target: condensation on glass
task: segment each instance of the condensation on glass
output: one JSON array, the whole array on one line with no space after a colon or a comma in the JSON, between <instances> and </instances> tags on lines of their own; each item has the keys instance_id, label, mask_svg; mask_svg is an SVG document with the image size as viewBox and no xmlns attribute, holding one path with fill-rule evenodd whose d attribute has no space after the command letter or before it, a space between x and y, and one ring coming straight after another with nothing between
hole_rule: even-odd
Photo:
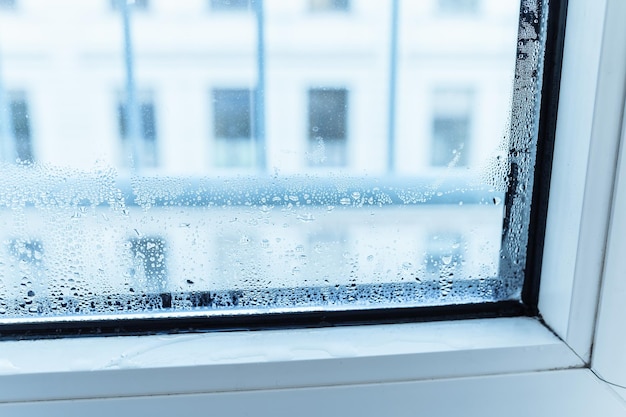
<instances>
[{"instance_id":1,"label":"condensation on glass","mask_svg":"<svg viewBox=\"0 0 626 417\"><path fill-rule=\"evenodd\" d=\"M106 0L0 1L0 323L109 318L144 313L209 315L450 305L520 299L536 139L545 7L533 0L519 0L423 1L212 0L183 2Z\"/></svg>"}]
</instances>

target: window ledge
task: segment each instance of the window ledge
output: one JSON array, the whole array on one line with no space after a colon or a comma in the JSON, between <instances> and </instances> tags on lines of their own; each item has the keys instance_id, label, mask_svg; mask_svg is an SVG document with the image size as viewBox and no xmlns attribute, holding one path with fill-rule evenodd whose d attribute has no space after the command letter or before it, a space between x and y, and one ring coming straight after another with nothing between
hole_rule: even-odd
<instances>
[{"instance_id":1,"label":"window ledge","mask_svg":"<svg viewBox=\"0 0 626 417\"><path fill-rule=\"evenodd\" d=\"M522 317L405 324L337 327L333 328L214 333L25 341L4 341L0 364L0 403L69 399L119 397L241 391L428 380L458 377L502 374L582 367L586 366L570 348L535 319Z\"/></svg>"}]
</instances>

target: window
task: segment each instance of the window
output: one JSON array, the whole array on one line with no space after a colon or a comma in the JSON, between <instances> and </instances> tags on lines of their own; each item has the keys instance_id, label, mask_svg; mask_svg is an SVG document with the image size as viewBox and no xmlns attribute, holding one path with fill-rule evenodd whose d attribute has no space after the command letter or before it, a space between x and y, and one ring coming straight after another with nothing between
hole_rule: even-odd
<instances>
[{"instance_id":1,"label":"window","mask_svg":"<svg viewBox=\"0 0 626 417\"><path fill-rule=\"evenodd\" d=\"M130 246L133 259L133 266L130 271L131 279L134 283L134 287L129 288L132 292L139 291L146 292L150 294L160 294L165 292L168 286L167 279L166 247L164 238L158 237L143 237L130 239Z\"/></svg>"},{"instance_id":2,"label":"window","mask_svg":"<svg viewBox=\"0 0 626 417\"><path fill-rule=\"evenodd\" d=\"M468 91L461 90L459 91L436 91L434 95L433 121L432 128L432 143L431 162L433 166L463 167L468 165L472 139L471 138L472 127L471 120L473 104L473 94Z\"/></svg>"},{"instance_id":3,"label":"window","mask_svg":"<svg viewBox=\"0 0 626 417\"><path fill-rule=\"evenodd\" d=\"M251 131L251 105L252 95L250 89L214 89L212 93L213 117L213 133L215 140L214 162L218 167L241 167L251 166L253 159L253 147Z\"/></svg>"},{"instance_id":4,"label":"window","mask_svg":"<svg viewBox=\"0 0 626 417\"><path fill-rule=\"evenodd\" d=\"M249 9L251 4L250 0L210 0L211 9L217 11L240 10L244 10Z\"/></svg>"},{"instance_id":5,"label":"window","mask_svg":"<svg viewBox=\"0 0 626 417\"><path fill-rule=\"evenodd\" d=\"M448 274L458 272L458 268L462 267L467 248L467 244L464 240L463 236L457 233L444 231L439 233L433 233L428 238L424 257L424 261L428 274L434 277L445 281L447 286Z\"/></svg>"},{"instance_id":6,"label":"window","mask_svg":"<svg viewBox=\"0 0 626 417\"><path fill-rule=\"evenodd\" d=\"M619 235L620 210L611 235L608 262L589 262L605 249L589 240L607 241L600 225L609 220L608 205L598 202L598 195L620 207L622 194L610 198L616 171L610 167L619 149L619 134L623 121L624 61L626 37L621 36L626 10L619 1L602 3L570 2L561 106L552 186L557 198L551 203L548 225L555 256L545 258L551 268L542 281L542 315L550 329L532 317L499 318L293 330L291 318L282 322L285 330L88 338L2 342L2 379L6 388L0 392L0 415L76 415L128 413L129 409L160 415L173 415L207 409L219 414L244 415L252 409L259 415L339 414L350 415L411 415L416 408L428 415L523 415L624 416L623 392L592 375L597 372L612 383L623 385L618 365L624 353L610 338L594 344L594 359L586 363L592 345L600 277L588 269L607 268L621 286L619 264L612 263L623 251L612 238ZM157 215L149 206L159 201L168 216L176 214L175 223L165 227L172 236L199 243L186 248L206 256L204 236L215 236L226 223L241 228L245 220L256 220L285 237L296 223L275 216L266 204L276 197L284 199L286 219L295 219L294 207L316 197L306 190L313 178L283 184L283 190L304 189L301 194L272 195L259 205L242 207L258 216L252 219L242 217L224 203L211 213L207 194L183 193L183 186L194 179L161 178L158 194L146 194L155 185L150 178L134 178L136 205L121 205L115 194L103 190L104 199L113 199L126 224L110 223L111 211L90 216L91 205L79 205L89 223L106 225L108 231L89 241L104 245L111 230L119 230L125 237L112 239L127 252L128 230L150 228L150 222L137 214ZM306 136L306 113L298 98L307 80L300 80L292 97L282 98L299 111L283 125L292 138ZM157 311L153 310L132 317L142 325L129 328L130 321L116 319L114 332L137 331L170 316L170 311ZM410 125L424 131L425 144L430 146L431 121L428 95L421 94L422 114L411 107ZM468 212L458 211L458 201L445 203L446 193L430 208L446 212L446 224L479 207L462 200ZM205 120L206 86L191 86L196 100L183 111ZM231 187L241 179L227 176L213 182L205 177L194 184L195 189L209 189L224 181ZM64 239L81 220L53 217L47 225L60 225ZM7 225L18 226L26 211L18 207L7 211L18 217L12 222L2 215L0 233L6 233ZM618 376L616 380L595 365L607 346L616 353L603 363ZM194 202L201 215L168 204L174 196ZM441 189L405 188L404 198L422 198L430 190L435 196ZM357 217L355 224L371 234L379 231L380 225ZM195 291L194 305L208 306L213 295ZM612 319L619 340L619 316L601 311L601 325ZM317 212L296 221L316 227L323 218ZM27 176L39 169L36 163L28 167L2 167ZM393 237L406 237L406 228L391 223ZM398 141L415 142L415 135L404 135L399 122ZM104 89L101 114L107 115L109 89ZM360 97L351 94L351 111L359 113ZM576 269L580 279L573 279L565 270L574 264L585 267ZM284 172L274 173L271 158L267 168L273 180L279 181ZM438 236L451 228L430 225L427 229ZM383 218L392 220L407 207L399 206ZM47 196L62 204L61 195L48 187ZM264 236L255 242L265 250L277 250L267 243ZM558 14L563 2L551 2L550 15ZM194 142L194 134L184 135L176 128L176 138ZM558 89L558 78L544 78L544 84ZM425 217L427 224L438 217L409 213L414 220ZM351 178L336 184L340 189L357 183ZM422 254L426 240L418 236L417 254ZM35 216L39 219L62 208L56 206ZM558 61L559 52L548 45L547 53ZM364 256L365 246L356 239L351 241ZM360 138L359 123L351 125L351 133ZM8 299L0 281L0 305ZM410 96L421 89L417 86L404 86ZM358 205L369 197L348 195ZM184 262L188 268L201 268L204 258L198 263ZM106 165L98 165L97 175L107 175ZM90 171L82 174L83 185L89 185ZM345 239L339 235L321 239L330 242ZM490 394L490 401L475 401L485 393ZM45 241L46 257L55 248ZM206 125L196 146L206 140ZM4 243L23 235L15 233L4 239ZM612 334L605 326L601 326L602 337ZM37 132L45 133L45 125L38 122ZM55 337L64 333L63 324L56 329ZM97 327L90 334L107 331L106 327ZM152 226L163 229L163 217ZM618 290L610 307L620 302ZM518 175L513 165L505 174ZM183 82L174 88L178 93L185 88ZM268 98L268 110L277 105ZM145 236L161 235L150 229ZM301 404L317 404L305 410ZM283 76L281 86L291 82ZM470 221L469 228L482 229ZM479 111L486 103L481 96ZM268 145L273 134L268 128ZM120 178L120 192L126 190Z\"/></svg>"},{"instance_id":7,"label":"window","mask_svg":"<svg viewBox=\"0 0 626 417\"><path fill-rule=\"evenodd\" d=\"M522 313L528 215L537 137L534 126L538 107L543 38L541 24L536 31L519 32L519 1L507 0L491 11L499 16L479 28L485 41L448 49L449 38L435 54L423 31L440 31L439 22L415 2L403 2L402 20L390 26L393 2L374 2L349 19L339 19L322 32L302 20L301 9L283 2L211 2L215 9L251 7L249 19L234 19L217 12L209 25L191 8L176 5L176 13L132 19L132 14L113 25L102 4L73 3L62 15L79 34L102 23L102 36L60 49L52 47L65 38L52 17L60 11L46 5L45 16L27 10L14 25L1 25L0 36L11 53L3 53L2 81L13 86L19 79L43 117L23 117L20 132L37 132L35 162L0 167L13 182L6 201L13 210L0 214L0 219L15 228L14 236L37 236L45 243L43 287L55 288L70 275L75 284L60 297L36 298L36 310L13 308L10 319L42 325L69 317L74 326L91 325L92 318L114 321L139 315L167 316L163 327L191 318L207 326L246 326L253 317L293 317L310 321L312 311L334 320L395 310L411 315L473 310L494 314L501 309ZM4 300L19 306L20 292L9 286ZM20 33L37 26L37 42L26 41ZM372 42L368 32L377 39L397 40L397 54L391 54L389 42ZM328 2L325 6L337 9L351 6L348 2ZM533 13L522 13L523 24L533 24ZM503 141L509 115L512 139ZM511 111L511 85L514 103L525 103ZM27 115L26 103L13 113ZM125 85L124 91L112 96L115 86ZM22 56L42 56L37 63ZM61 83L41 83L46 76Z\"/></svg>"},{"instance_id":8,"label":"window","mask_svg":"<svg viewBox=\"0 0 626 417\"><path fill-rule=\"evenodd\" d=\"M349 10L349 0L309 0L309 6L310 10L315 12L324 11L345 11Z\"/></svg>"},{"instance_id":9,"label":"window","mask_svg":"<svg viewBox=\"0 0 626 417\"><path fill-rule=\"evenodd\" d=\"M143 11L149 9L149 0L110 0L110 5L111 9L116 10L120 9L121 2L126 2L127 5L133 9Z\"/></svg>"},{"instance_id":10,"label":"window","mask_svg":"<svg viewBox=\"0 0 626 417\"><path fill-rule=\"evenodd\" d=\"M16 5L16 0L0 0L0 9L14 9Z\"/></svg>"},{"instance_id":11,"label":"window","mask_svg":"<svg viewBox=\"0 0 626 417\"><path fill-rule=\"evenodd\" d=\"M23 162L33 162L33 157L32 140L31 136L30 117L27 99L25 93L19 92L9 94L9 107L11 127L10 131L13 141L16 156L18 161Z\"/></svg>"},{"instance_id":12,"label":"window","mask_svg":"<svg viewBox=\"0 0 626 417\"><path fill-rule=\"evenodd\" d=\"M472 14L476 14L478 11L480 0L437 0L437 5L439 12L452 15Z\"/></svg>"},{"instance_id":13,"label":"window","mask_svg":"<svg viewBox=\"0 0 626 417\"><path fill-rule=\"evenodd\" d=\"M154 102L150 94L144 93L139 101L138 110L140 147L140 152L139 159L143 166L150 167L157 166L158 162L157 153L157 139L156 126L155 107ZM129 128L129 114L127 110L127 105L125 100L119 100L117 107L117 115L119 135L122 140L122 155L125 156L132 154L133 144L133 135Z\"/></svg>"},{"instance_id":14,"label":"window","mask_svg":"<svg viewBox=\"0 0 626 417\"><path fill-rule=\"evenodd\" d=\"M308 117L309 161L310 165L344 166L347 161L348 104L348 93L347 89L325 88L315 88L308 91Z\"/></svg>"}]
</instances>

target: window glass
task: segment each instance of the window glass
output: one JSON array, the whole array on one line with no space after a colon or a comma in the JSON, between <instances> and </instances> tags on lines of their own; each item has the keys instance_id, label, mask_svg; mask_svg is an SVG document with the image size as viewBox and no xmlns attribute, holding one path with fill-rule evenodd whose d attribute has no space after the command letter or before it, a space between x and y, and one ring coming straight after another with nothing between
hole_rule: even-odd
<instances>
[{"instance_id":1,"label":"window glass","mask_svg":"<svg viewBox=\"0 0 626 417\"><path fill-rule=\"evenodd\" d=\"M147 10L149 7L149 0L110 0L111 8L115 10L119 10L121 6L120 2L124 2L130 7L137 10Z\"/></svg>"},{"instance_id":2,"label":"window glass","mask_svg":"<svg viewBox=\"0 0 626 417\"><path fill-rule=\"evenodd\" d=\"M246 9L250 7L250 0L210 0L210 5L213 10L237 10Z\"/></svg>"},{"instance_id":3,"label":"window glass","mask_svg":"<svg viewBox=\"0 0 626 417\"><path fill-rule=\"evenodd\" d=\"M251 113L251 101L253 97L250 89L215 89L212 94L213 116L213 129L215 141L214 156L215 166L226 167L242 167L251 166L253 162L253 151Z\"/></svg>"},{"instance_id":4,"label":"window glass","mask_svg":"<svg viewBox=\"0 0 626 417\"><path fill-rule=\"evenodd\" d=\"M308 112L309 164L314 165L345 166L347 159L348 116L349 112L348 101L348 90L340 88L315 88L308 91Z\"/></svg>"},{"instance_id":5,"label":"window glass","mask_svg":"<svg viewBox=\"0 0 626 417\"><path fill-rule=\"evenodd\" d=\"M16 1L14 0L0 0L0 9L11 9L15 8L16 5Z\"/></svg>"},{"instance_id":6,"label":"window glass","mask_svg":"<svg viewBox=\"0 0 626 417\"><path fill-rule=\"evenodd\" d=\"M438 20L427 3L412 1L246 1L176 2L167 13L139 14L150 2L118 3L112 11L102 0L67 0L30 2L19 14L0 10L0 267L0 323L111 320L140 315L245 317L249 314L360 310L400 307L454 306L521 299L533 173L545 11L535 1L525 0L523 14L518 0L491 2L438 2L448 8L457 7L490 19ZM339 18L313 18L304 10L359 10ZM205 13L208 3L213 10L238 10L236 19L229 13Z\"/></svg>"},{"instance_id":7,"label":"window glass","mask_svg":"<svg viewBox=\"0 0 626 417\"><path fill-rule=\"evenodd\" d=\"M146 167L153 167L158 164L157 155L157 133L154 101L152 97L149 93L142 94L138 104L138 113L136 116L139 122L139 129L138 134L140 138L140 147L142 156L141 163ZM128 121L129 117L126 99L123 98L119 100L117 107L117 117L119 129L119 135L122 141L121 152L121 164L124 165L131 162L129 157L132 153L132 144L133 140Z\"/></svg>"},{"instance_id":8,"label":"window glass","mask_svg":"<svg viewBox=\"0 0 626 417\"><path fill-rule=\"evenodd\" d=\"M431 162L432 166L455 167L464 167L468 165L471 148L472 111L474 107L472 91L460 90L437 90L434 95L433 102L432 133L432 143Z\"/></svg>"},{"instance_id":9,"label":"window glass","mask_svg":"<svg viewBox=\"0 0 626 417\"><path fill-rule=\"evenodd\" d=\"M30 122L27 99L25 94L16 92L8 94L8 110L11 127L9 134L12 135L15 152L18 160L24 162L32 162L33 158L32 151ZM8 143L12 140L8 138Z\"/></svg>"},{"instance_id":10,"label":"window glass","mask_svg":"<svg viewBox=\"0 0 626 417\"><path fill-rule=\"evenodd\" d=\"M309 6L310 10L315 11L345 11L349 9L349 0L309 0Z\"/></svg>"},{"instance_id":11,"label":"window glass","mask_svg":"<svg viewBox=\"0 0 626 417\"><path fill-rule=\"evenodd\" d=\"M138 288L146 289L150 292L160 294L166 291L168 287L168 281L166 261L166 247L164 239L157 237L143 237L130 239L130 244L131 254L133 258L133 266L129 271L132 280Z\"/></svg>"},{"instance_id":12,"label":"window glass","mask_svg":"<svg viewBox=\"0 0 626 417\"><path fill-rule=\"evenodd\" d=\"M437 6L439 11L443 13L450 14L472 14L477 13L480 1L481 0L437 0Z\"/></svg>"}]
</instances>

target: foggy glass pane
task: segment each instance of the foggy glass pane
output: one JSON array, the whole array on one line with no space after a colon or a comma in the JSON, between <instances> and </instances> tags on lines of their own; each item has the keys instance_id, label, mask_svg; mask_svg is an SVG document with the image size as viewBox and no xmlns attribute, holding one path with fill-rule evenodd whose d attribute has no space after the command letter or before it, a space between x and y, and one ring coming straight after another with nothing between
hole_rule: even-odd
<instances>
[{"instance_id":1,"label":"foggy glass pane","mask_svg":"<svg viewBox=\"0 0 626 417\"><path fill-rule=\"evenodd\" d=\"M103 0L31 1L16 13L0 13L0 324L42 320L114 320L159 312L167 317L229 315L441 306L517 300L521 294L533 169L543 32L520 31L519 0L454 3L486 19L440 19L434 7L455 2L383 1L285 1L135 2L126 15ZM529 12L522 15L524 28L544 19ZM349 8L359 13L309 13L317 9L345 10ZM509 190L512 164L516 166L515 189ZM248 10L243 13L207 13L211 10ZM392 26L393 5L401 11Z\"/></svg>"}]
</instances>

